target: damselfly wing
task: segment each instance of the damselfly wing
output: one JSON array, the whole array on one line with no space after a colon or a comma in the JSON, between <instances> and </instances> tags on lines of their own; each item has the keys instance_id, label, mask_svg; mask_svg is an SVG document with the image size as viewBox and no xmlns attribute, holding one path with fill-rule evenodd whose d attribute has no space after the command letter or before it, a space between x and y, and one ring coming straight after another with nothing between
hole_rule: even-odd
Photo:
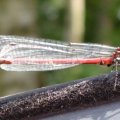
<instances>
[{"instance_id":1,"label":"damselfly wing","mask_svg":"<svg viewBox=\"0 0 120 120\"><path fill-rule=\"evenodd\" d=\"M100 61L101 63L106 65L111 64L113 63L115 58L113 56L115 53L117 49L116 47L112 47L105 45L96 44L78 43L71 43L59 42L54 40L44 39L31 38L27 37L11 36L5 36L1 35L0 38L0 61L4 62L0 62L1 64L1 68L5 70L12 71L46 71L53 70L62 69L75 66L81 64L100 64Z\"/></svg>"}]
</instances>

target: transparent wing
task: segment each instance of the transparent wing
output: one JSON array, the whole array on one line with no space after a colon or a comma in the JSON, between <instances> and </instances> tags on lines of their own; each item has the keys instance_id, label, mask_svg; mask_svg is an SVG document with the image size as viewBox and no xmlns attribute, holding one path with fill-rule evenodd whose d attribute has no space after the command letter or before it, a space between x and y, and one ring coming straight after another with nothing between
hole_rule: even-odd
<instances>
[{"instance_id":1,"label":"transparent wing","mask_svg":"<svg viewBox=\"0 0 120 120\"><path fill-rule=\"evenodd\" d=\"M72 56L71 47L67 46L69 45L61 42L42 39L29 38L10 36L0 36L0 45L1 43L0 51L1 49L0 57L6 60L8 60L12 61L12 64L2 64L1 67L2 68L6 70L13 71L39 71L54 70L66 68L71 67L76 65L78 64L56 64L52 63L52 59L58 58L56 59L67 58L71 58ZM34 59L39 59L44 61L44 59L47 59L48 62L42 64L38 63L36 63ZM17 59L21 58L19 59L23 58L22 61Z\"/></svg>"},{"instance_id":2,"label":"transparent wing","mask_svg":"<svg viewBox=\"0 0 120 120\"><path fill-rule=\"evenodd\" d=\"M9 65L5 64L3 64L2 63L1 68L8 71L47 71L56 70L63 69L75 66L75 64L71 65L73 64L63 64L56 65L54 64L55 65L48 64L50 65L45 64L47 65L43 64L39 65L33 64L21 64L23 65L17 64L13 64Z\"/></svg>"},{"instance_id":3,"label":"transparent wing","mask_svg":"<svg viewBox=\"0 0 120 120\"><path fill-rule=\"evenodd\" d=\"M72 63L56 62L53 61L62 60L68 59L72 61L74 59L85 59L89 58L106 57L111 56L112 54L116 49L116 48L103 45L94 44L90 44L72 43L65 43L51 40L43 39L30 38L14 36L0 36L0 58L2 59L11 61L12 64L2 64L1 67L2 68L6 70L13 71L40 71L53 70L66 68L71 67L79 65L73 62Z\"/></svg>"},{"instance_id":4,"label":"transparent wing","mask_svg":"<svg viewBox=\"0 0 120 120\"><path fill-rule=\"evenodd\" d=\"M111 56L114 51L115 53L116 47L112 47L107 45L96 44L90 43L70 43L72 48L74 48L77 53L78 53L80 57L85 58L90 58L103 57L107 57Z\"/></svg>"}]
</instances>

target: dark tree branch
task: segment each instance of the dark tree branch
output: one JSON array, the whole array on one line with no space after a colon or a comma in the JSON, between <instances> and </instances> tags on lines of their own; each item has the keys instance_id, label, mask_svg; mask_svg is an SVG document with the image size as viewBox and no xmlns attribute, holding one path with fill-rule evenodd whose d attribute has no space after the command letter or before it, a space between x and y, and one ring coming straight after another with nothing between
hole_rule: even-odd
<instances>
[{"instance_id":1,"label":"dark tree branch","mask_svg":"<svg viewBox=\"0 0 120 120\"><path fill-rule=\"evenodd\" d=\"M116 88L116 90L114 90L115 78L116 74L114 73L109 73L111 74L107 74L96 77L91 78L87 78L80 80L75 81L68 83L53 86L34 90L27 92L21 93L16 95L5 97L0 99L0 120L20 120L24 118L25 120L29 119L33 120L33 119L37 120L37 116L39 117L38 118L65 112L77 109L82 109L87 107L94 106L109 102L114 100L119 100L120 98L120 82L119 84L120 78L120 72L118 75L118 82Z\"/></svg>"}]
</instances>

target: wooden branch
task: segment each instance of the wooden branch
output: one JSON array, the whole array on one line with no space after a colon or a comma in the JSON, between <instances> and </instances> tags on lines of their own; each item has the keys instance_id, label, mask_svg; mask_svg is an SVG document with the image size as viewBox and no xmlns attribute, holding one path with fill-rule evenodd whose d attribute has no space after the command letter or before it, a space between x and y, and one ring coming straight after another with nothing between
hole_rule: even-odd
<instances>
[{"instance_id":1,"label":"wooden branch","mask_svg":"<svg viewBox=\"0 0 120 120\"><path fill-rule=\"evenodd\" d=\"M96 77L81 79L83 80L78 80L68 83L42 88L26 92L10 96L4 97L0 99L0 120L20 120L24 118L25 120L29 119L33 120L39 118L45 117L50 115L61 114L69 111L86 108L92 106L92 107L98 105L112 101L115 101L120 99L120 72L118 75L118 79L117 83L116 90L114 90L115 80L116 73L109 73L111 74L107 74Z\"/></svg>"}]
</instances>

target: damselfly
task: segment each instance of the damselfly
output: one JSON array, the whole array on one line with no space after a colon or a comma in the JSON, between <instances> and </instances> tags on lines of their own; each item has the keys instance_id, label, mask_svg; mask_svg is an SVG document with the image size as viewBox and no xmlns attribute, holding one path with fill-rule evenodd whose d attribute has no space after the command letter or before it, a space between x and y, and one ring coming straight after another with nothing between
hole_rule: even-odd
<instances>
[{"instance_id":1,"label":"damselfly","mask_svg":"<svg viewBox=\"0 0 120 120\"><path fill-rule=\"evenodd\" d=\"M5 70L12 71L46 71L53 70L62 69L75 66L81 64L97 64L110 66L111 65L116 65L116 66L120 64L120 48L118 47L113 47L105 45L96 44L80 43L70 43L60 42L52 40L46 39L40 39L23 37L13 36L5 36L1 35L0 38L0 60L1 68Z\"/></svg>"}]
</instances>

